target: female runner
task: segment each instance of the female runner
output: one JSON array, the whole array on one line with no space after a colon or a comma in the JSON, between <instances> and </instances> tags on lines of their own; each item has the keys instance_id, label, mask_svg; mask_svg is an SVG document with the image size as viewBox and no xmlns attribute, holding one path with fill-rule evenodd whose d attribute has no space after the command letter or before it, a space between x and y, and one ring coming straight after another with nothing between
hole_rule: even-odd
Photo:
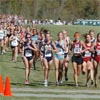
<instances>
[{"instance_id":1,"label":"female runner","mask_svg":"<svg viewBox=\"0 0 100 100\"><path fill-rule=\"evenodd\" d=\"M83 54L83 70L82 71L84 75L86 71L87 68L87 80L86 85L88 88L89 84L88 83L91 78L91 84L93 84L93 63L91 61L92 56L93 52L93 48L94 46L92 42L91 44L91 38L89 34L86 34L85 37L85 42L86 50Z\"/></svg>"},{"instance_id":2,"label":"female runner","mask_svg":"<svg viewBox=\"0 0 100 100\"><path fill-rule=\"evenodd\" d=\"M74 36L75 40L71 43L71 49L73 52L72 60L72 64L74 72L74 76L75 86L78 86L78 77L80 73L81 68L83 63L83 59L81 54L83 53L82 47L83 48L84 47L85 48L84 42L80 40L80 36L79 32L75 32Z\"/></svg>"},{"instance_id":3,"label":"female runner","mask_svg":"<svg viewBox=\"0 0 100 100\"><path fill-rule=\"evenodd\" d=\"M55 41L56 46L58 50L59 51L55 54L54 59L55 68L55 72L56 76L55 74L56 78L56 85L58 85L62 83L62 79L63 73L62 75L63 71L64 57L64 52L66 49L66 42L63 37L63 32L59 32L58 35L58 39L59 40Z\"/></svg>"},{"instance_id":4,"label":"female runner","mask_svg":"<svg viewBox=\"0 0 100 100\"><path fill-rule=\"evenodd\" d=\"M64 53L64 61L65 73L65 79L67 82L68 78L68 74L67 76L68 72L68 68L69 58L68 54L69 54L70 41L70 36L69 38L67 30L63 30L64 38L66 42L66 51Z\"/></svg>"},{"instance_id":5,"label":"female runner","mask_svg":"<svg viewBox=\"0 0 100 100\"><path fill-rule=\"evenodd\" d=\"M31 41L31 36L28 32L26 35L26 41L23 46L23 53L22 57L25 65L25 84L28 85L29 84L29 80L30 70L33 62L34 52L35 51L37 51L37 49L34 42Z\"/></svg>"},{"instance_id":6,"label":"female runner","mask_svg":"<svg viewBox=\"0 0 100 100\"><path fill-rule=\"evenodd\" d=\"M95 49L94 60L94 75L95 87L97 87L97 78L98 70L98 66L100 63L100 33L98 33L97 36L97 41L96 41L94 49Z\"/></svg>"},{"instance_id":7,"label":"female runner","mask_svg":"<svg viewBox=\"0 0 100 100\"><path fill-rule=\"evenodd\" d=\"M57 51L56 47L54 43L51 39L51 37L50 33L47 33L45 37L46 40L44 42L42 46L44 49L44 51L40 53L43 55L43 59L44 71L44 86L47 87L48 85L48 78L50 70L51 65L53 60L53 52L56 52Z\"/></svg>"}]
</instances>

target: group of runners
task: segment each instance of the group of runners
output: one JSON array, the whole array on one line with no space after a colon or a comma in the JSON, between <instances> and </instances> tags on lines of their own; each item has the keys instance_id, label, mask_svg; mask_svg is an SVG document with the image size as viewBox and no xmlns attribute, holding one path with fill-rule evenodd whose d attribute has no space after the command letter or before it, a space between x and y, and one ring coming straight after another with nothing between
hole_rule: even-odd
<instances>
[{"instance_id":1,"label":"group of runners","mask_svg":"<svg viewBox=\"0 0 100 100\"><path fill-rule=\"evenodd\" d=\"M39 32L37 29L34 25L30 27L31 26L15 25L14 23L10 22L5 22L5 21L0 23L0 40L1 46L0 44L1 50L1 54L5 54L9 47L11 47L12 53L12 60L13 62L17 62L17 58L18 54L21 54L23 61L25 65L25 84L28 85L29 83L30 70L32 66L34 66L34 70L36 70L36 68L35 64L39 58L40 58L42 69L43 67L44 75L44 86L47 87L48 85L48 80L50 69L52 65L53 62L55 66L55 84L58 85L63 83L63 71L65 72L64 75L65 80L68 81L68 64L70 60L72 63L74 74L73 73L75 84L75 86L79 86L78 81L78 77L81 71L84 76L85 72L87 75L86 84L85 84L88 88L89 84L89 81L91 81L91 85L95 85L93 86L97 87L97 81L98 65L100 61L100 33L98 33L96 39L94 30L89 30L89 32L88 33L83 35L84 39L84 41L83 42L80 38L80 34L79 32L75 32L73 36L75 38L72 41L68 35L68 31L67 30L63 30L57 34L57 40L53 40L50 31L46 30L48 29L41 28L41 29Z\"/></svg>"}]
</instances>

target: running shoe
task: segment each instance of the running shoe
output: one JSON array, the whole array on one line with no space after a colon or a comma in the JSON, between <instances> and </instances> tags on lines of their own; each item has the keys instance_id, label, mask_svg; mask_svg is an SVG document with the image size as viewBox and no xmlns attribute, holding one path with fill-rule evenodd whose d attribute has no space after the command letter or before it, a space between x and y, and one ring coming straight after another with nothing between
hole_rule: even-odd
<instances>
[{"instance_id":1,"label":"running shoe","mask_svg":"<svg viewBox=\"0 0 100 100\"><path fill-rule=\"evenodd\" d=\"M68 77L66 75L65 77L65 81L68 81Z\"/></svg>"},{"instance_id":2,"label":"running shoe","mask_svg":"<svg viewBox=\"0 0 100 100\"><path fill-rule=\"evenodd\" d=\"M75 84L76 87L80 86L77 84L79 83Z\"/></svg>"},{"instance_id":3,"label":"running shoe","mask_svg":"<svg viewBox=\"0 0 100 100\"><path fill-rule=\"evenodd\" d=\"M92 81L91 79L91 85L95 84L94 83L93 79Z\"/></svg>"},{"instance_id":4,"label":"running shoe","mask_svg":"<svg viewBox=\"0 0 100 100\"><path fill-rule=\"evenodd\" d=\"M25 82L25 85L29 85L29 81L27 79Z\"/></svg>"},{"instance_id":5,"label":"running shoe","mask_svg":"<svg viewBox=\"0 0 100 100\"><path fill-rule=\"evenodd\" d=\"M57 80L56 85L59 85L59 82Z\"/></svg>"},{"instance_id":6,"label":"running shoe","mask_svg":"<svg viewBox=\"0 0 100 100\"><path fill-rule=\"evenodd\" d=\"M48 81L46 79L44 82L44 86L47 87L48 85Z\"/></svg>"},{"instance_id":7,"label":"running shoe","mask_svg":"<svg viewBox=\"0 0 100 100\"><path fill-rule=\"evenodd\" d=\"M84 71L82 71L82 75L85 75L86 72Z\"/></svg>"},{"instance_id":8,"label":"running shoe","mask_svg":"<svg viewBox=\"0 0 100 100\"><path fill-rule=\"evenodd\" d=\"M97 87L97 84L95 82L95 87Z\"/></svg>"},{"instance_id":9,"label":"running shoe","mask_svg":"<svg viewBox=\"0 0 100 100\"><path fill-rule=\"evenodd\" d=\"M59 80L59 84L62 84L63 82L63 80Z\"/></svg>"}]
</instances>

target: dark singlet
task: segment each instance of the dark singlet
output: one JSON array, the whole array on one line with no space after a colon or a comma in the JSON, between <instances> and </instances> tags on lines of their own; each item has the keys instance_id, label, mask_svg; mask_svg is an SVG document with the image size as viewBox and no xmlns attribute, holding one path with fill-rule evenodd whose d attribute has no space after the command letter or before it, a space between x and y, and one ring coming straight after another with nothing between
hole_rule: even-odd
<instances>
[{"instance_id":1,"label":"dark singlet","mask_svg":"<svg viewBox=\"0 0 100 100\"><path fill-rule=\"evenodd\" d=\"M73 41L73 46L72 44L73 49L73 53L77 55L77 54L80 55L81 54L82 46L81 42L80 41L76 43L77 42Z\"/></svg>"},{"instance_id":2,"label":"dark singlet","mask_svg":"<svg viewBox=\"0 0 100 100\"><path fill-rule=\"evenodd\" d=\"M25 41L24 46L24 56L27 58L32 58L34 55L34 51L29 48L28 47L27 43ZM29 44L31 47L33 47L32 42Z\"/></svg>"},{"instance_id":3,"label":"dark singlet","mask_svg":"<svg viewBox=\"0 0 100 100\"><path fill-rule=\"evenodd\" d=\"M64 58L68 57L69 47L69 37L67 37L66 40L66 51L64 51Z\"/></svg>"},{"instance_id":4,"label":"dark singlet","mask_svg":"<svg viewBox=\"0 0 100 100\"><path fill-rule=\"evenodd\" d=\"M52 57L53 55L52 51L49 51L48 48L53 49L52 43L51 41L48 45L45 41L44 48L44 57L48 58L46 57Z\"/></svg>"}]
</instances>

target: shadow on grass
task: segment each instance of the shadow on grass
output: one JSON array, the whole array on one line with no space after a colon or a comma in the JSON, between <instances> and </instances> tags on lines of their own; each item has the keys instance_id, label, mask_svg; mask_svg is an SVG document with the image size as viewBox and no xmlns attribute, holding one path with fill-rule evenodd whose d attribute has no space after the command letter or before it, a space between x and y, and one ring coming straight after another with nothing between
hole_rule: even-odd
<instances>
[{"instance_id":1,"label":"shadow on grass","mask_svg":"<svg viewBox=\"0 0 100 100\"><path fill-rule=\"evenodd\" d=\"M25 70L25 68L19 67L13 67L13 68Z\"/></svg>"},{"instance_id":2,"label":"shadow on grass","mask_svg":"<svg viewBox=\"0 0 100 100\"><path fill-rule=\"evenodd\" d=\"M11 63L18 63L23 61L18 60L17 62L14 62L10 60L7 60L3 59L5 60L0 59L0 62L4 62Z\"/></svg>"},{"instance_id":3,"label":"shadow on grass","mask_svg":"<svg viewBox=\"0 0 100 100\"><path fill-rule=\"evenodd\" d=\"M30 84L29 85L25 85L25 83L21 83L15 82L17 83L11 83L11 85L18 86L35 86L33 87L43 86L43 81L33 81L35 82L30 82Z\"/></svg>"},{"instance_id":4,"label":"shadow on grass","mask_svg":"<svg viewBox=\"0 0 100 100\"><path fill-rule=\"evenodd\" d=\"M24 82L22 83L19 82L18 84L18 82L14 83L10 83L12 84L10 85L17 86L27 87L25 86L32 87L44 87L43 81L33 81L35 82L30 82L30 84L29 85L25 85ZM58 85L57 86L55 82L50 82L48 83L50 87L54 87L54 86L58 87L62 87L66 86L71 87L75 87L75 86L74 82L64 83ZM85 87L85 85L81 84L81 83L80 81L79 87Z\"/></svg>"},{"instance_id":5,"label":"shadow on grass","mask_svg":"<svg viewBox=\"0 0 100 100\"><path fill-rule=\"evenodd\" d=\"M11 83L11 85L16 86L32 86L36 87L37 85L33 83L28 84L30 85L25 85L25 83Z\"/></svg>"},{"instance_id":6,"label":"shadow on grass","mask_svg":"<svg viewBox=\"0 0 100 100\"><path fill-rule=\"evenodd\" d=\"M36 70L34 70L34 67L32 67L31 70L35 71L45 71L40 67L36 67ZM50 71L53 70L51 71L55 71L55 69L50 69Z\"/></svg>"},{"instance_id":7,"label":"shadow on grass","mask_svg":"<svg viewBox=\"0 0 100 100\"><path fill-rule=\"evenodd\" d=\"M9 61L4 61L6 60L1 61L0 59L0 63L1 62L12 63Z\"/></svg>"}]
</instances>

